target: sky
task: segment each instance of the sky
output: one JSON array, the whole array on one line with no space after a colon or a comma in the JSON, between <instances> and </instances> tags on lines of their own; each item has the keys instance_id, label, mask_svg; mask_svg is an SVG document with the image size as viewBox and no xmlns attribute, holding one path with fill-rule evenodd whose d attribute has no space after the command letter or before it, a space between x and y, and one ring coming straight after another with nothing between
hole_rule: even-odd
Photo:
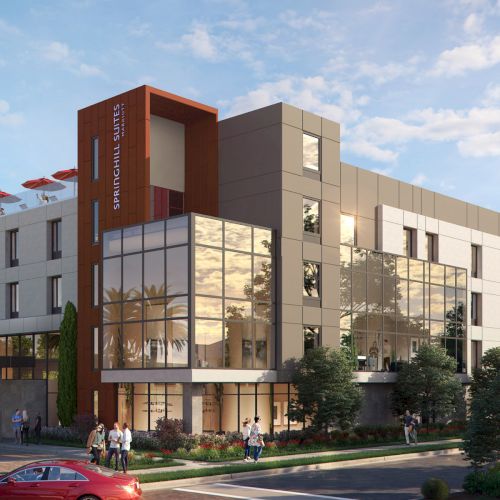
<instances>
[{"instance_id":1,"label":"sky","mask_svg":"<svg viewBox=\"0 0 500 500\"><path fill-rule=\"evenodd\" d=\"M361 167L496 210L500 208L500 0L418 0L414 2L379 0L281 1L237 0L179 0L117 1L102 0L1 2L0 18L0 190L17 193L23 181L75 166L77 155L77 110L145 83L219 108L220 119L281 101L290 103L341 123L341 160Z\"/></svg>"}]
</instances>

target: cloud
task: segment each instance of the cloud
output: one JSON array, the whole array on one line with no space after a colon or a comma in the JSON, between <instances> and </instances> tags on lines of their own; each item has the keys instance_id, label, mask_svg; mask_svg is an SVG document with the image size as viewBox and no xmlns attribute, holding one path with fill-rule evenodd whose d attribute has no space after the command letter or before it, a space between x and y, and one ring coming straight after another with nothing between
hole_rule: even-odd
<instances>
[{"instance_id":1,"label":"cloud","mask_svg":"<svg viewBox=\"0 0 500 500\"><path fill-rule=\"evenodd\" d=\"M462 75L468 71L476 71L486 69L494 66L500 62L500 36L496 36L488 41L482 43L471 44L454 47L453 49L443 51L439 56L434 67L429 73L433 76L448 76Z\"/></svg>"},{"instance_id":2,"label":"cloud","mask_svg":"<svg viewBox=\"0 0 500 500\"><path fill-rule=\"evenodd\" d=\"M490 83L486 88L484 97L481 102L484 106L489 106L493 104L500 103L500 84L496 84Z\"/></svg>"},{"instance_id":3,"label":"cloud","mask_svg":"<svg viewBox=\"0 0 500 500\"><path fill-rule=\"evenodd\" d=\"M465 20L463 26L465 33L469 35L477 35L482 31L484 22L484 17L479 14L474 12L468 15Z\"/></svg>"},{"instance_id":4,"label":"cloud","mask_svg":"<svg viewBox=\"0 0 500 500\"><path fill-rule=\"evenodd\" d=\"M91 76L102 76L103 74L102 70L95 66L84 64L86 63L81 63L78 68L78 73L82 76L90 77Z\"/></svg>"},{"instance_id":5,"label":"cloud","mask_svg":"<svg viewBox=\"0 0 500 500\"><path fill-rule=\"evenodd\" d=\"M461 155L465 157L483 158L484 157L496 157L500 156L500 130L499 132L480 134L460 140L458 143L458 149Z\"/></svg>"},{"instance_id":6,"label":"cloud","mask_svg":"<svg viewBox=\"0 0 500 500\"><path fill-rule=\"evenodd\" d=\"M427 177L422 173L418 173L418 174L414 176L410 183L417 186L421 186L427 181Z\"/></svg>"},{"instance_id":7,"label":"cloud","mask_svg":"<svg viewBox=\"0 0 500 500\"><path fill-rule=\"evenodd\" d=\"M68 45L57 41L53 41L43 45L40 49L41 56L45 59L56 62L67 61L70 57L70 50Z\"/></svg>"},{"instance_id":8,"label":"cloud","mask_svg":"<svg viewBox=\"0 0 500 500\"><path fill-rule=\"evenodd\" d=\"M22 34L21 30L14 26L8 23L4 20L0 18L0 33L3 34L16 36Z\"/></svg>"},{"instance_id":9,"label":"cloud","mask_svg":"<svg viewBox=\"0 0 500 500\"><path fill-rule=\"evenodd\" d=\"M135 37L142 37L150 33L151 29L151 24L146 22L142 22L136 21L129 27L129 34Z\"/></svg>"},{"instance_id":10,"label":"cloud","mask_svg":"<svg viewBox=\"0 0 500 500\"><path fill-rule=\"evenodd\" d=\"M0 126L4 126L11 127L17 126L23 123L24 121L23 115L20 113L10 113L10 106L8 102L4 100L0 99Z\"/></svg>"},{"instance_id":11,"label":"cloud","mask_svg":"<svg viewBox=\"0 0 500 500\"><path fill-rule=\"evenodd\" d=\"M420 57L414 56L404 63L390 63L383 65L378 65L374 63L364 61L359 64L358 69L358 76L371 78L377 85L383 84L403 76L407 76L416 73L417 65L420 61Z\"/></svg>"}]
</instances>

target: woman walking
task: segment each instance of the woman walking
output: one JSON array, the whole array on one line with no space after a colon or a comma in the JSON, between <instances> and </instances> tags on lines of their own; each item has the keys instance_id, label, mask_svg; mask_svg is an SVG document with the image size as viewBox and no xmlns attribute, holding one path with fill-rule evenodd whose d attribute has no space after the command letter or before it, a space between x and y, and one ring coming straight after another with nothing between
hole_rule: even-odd
<instances>
[{"instance_id":1,"label":"woman walking","mask_svg":"<svg viewBox=\"0 0 500 500\"><path fill-rule=\"evenodd\" d=\"M263 449L264 445L262 429L260 423L261 419L260 416L255 416L254 421L250 430L249 442L249 446L253 447L254 462L257 463L259 459Z\"/></svg>"},{"instance_id":2,"label":"woman walking","mask_svg":"<svg viewBox=\"0 0 500 500\"><path fill-rule=\"evenodd\" d=\"M96 428L90 432L87 441L87 453L92 455L91 462L97 464L95 465L100 465L100 460L102 455L105 451L105 442L104 435L103 431L104 429L102 424L97 424Z\"/></svg>"},{"instance_id":3,"label":"woman walking","mask_svg":"<svg viewBox=\"0 0 500 500\"><path fill-rule=\"evenodd\" d=\"M249 418L245 418L242 423L243 427L242 430L242 434L244 445L244 459L243 461L247 462L251 460L250 457L250 449L249 440L251 427L250 426L250 420Z\"/></svg>"}]
</instances>

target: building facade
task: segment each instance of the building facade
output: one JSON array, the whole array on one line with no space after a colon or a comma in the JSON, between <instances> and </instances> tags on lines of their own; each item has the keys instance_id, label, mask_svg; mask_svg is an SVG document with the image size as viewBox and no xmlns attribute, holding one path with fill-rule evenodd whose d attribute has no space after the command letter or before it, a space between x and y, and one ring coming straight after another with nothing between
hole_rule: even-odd
<instances>
[{"instance_id":1,"label":"building facade","mask_svg":"<svg viewBox=\"0 0 500 500\"><path fill-rule=\"evenodd\" d=\"M79 111L78 118L78 351L78 413L95 413L108 425L118 418L141 430L154 429L158 417L182 418L188 432L238 431L242 418L260 414L268 432L303 427L287 418L288 401L295 396L286 362L317 346L343 347L349 353L365 393L361 422L379 423L392 421L388 398L399 368L413 357L424 342L442 346L456 360L457 374L464 384L486 350L500 344L500 324L493 313L500 305L500 272L495 264L500 256L500 214L340 162L340 124L282 103L220 121L214 109L145 85ZM25 333L14 318L0 321L0 335ZM9 265L4 271L4 290L16 280ZM2 220L6 242L13 223Z\"/></svg>"}]
</instances>

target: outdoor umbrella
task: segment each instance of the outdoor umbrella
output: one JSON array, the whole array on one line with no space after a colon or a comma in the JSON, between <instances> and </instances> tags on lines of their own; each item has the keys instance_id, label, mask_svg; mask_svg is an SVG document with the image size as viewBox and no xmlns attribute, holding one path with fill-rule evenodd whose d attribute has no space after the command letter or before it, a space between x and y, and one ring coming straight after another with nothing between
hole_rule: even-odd
<instances>
[{"instance_id":1,"label":"outdoor umbrella","mask_svg":"<svg viewBox=\"0 0 500 500\"><path fill-rule=\"evenodd\" d=\"M20 198L16 196L0 190L0 212L4 212L1 209L1 204L4 203L15 203L22 200Z\"/></svg>"},{"instance_id":2,"label":"outdoor umbrella","mask_svg":"<svg viewBox=\"0 0 500 500\"><path fill-rule=\"evenodd\" d=\"M40 178L29 180L23 183L22 186L28 189L38 190L42 191L42 197L45 197L45 191L55 191L60 190L65 188L65 186L59 182L54 181L47 178L43 177Z\"/></svg>"},{"instance_id":3,"label":"outdoor umbrella","mask_svg":"<svg viewBox=\"0 0 500 500\"><path fill-rule=\"evenodd\" d=\"M68 169L60 170L51 175L53 176L52 177L58 180L62 181L73 182L73 184L74 182L73 191L75 195L76 184L78 181L78 169L76 168L70 168L72 169Z\"/></svg>"}]
</instances>

